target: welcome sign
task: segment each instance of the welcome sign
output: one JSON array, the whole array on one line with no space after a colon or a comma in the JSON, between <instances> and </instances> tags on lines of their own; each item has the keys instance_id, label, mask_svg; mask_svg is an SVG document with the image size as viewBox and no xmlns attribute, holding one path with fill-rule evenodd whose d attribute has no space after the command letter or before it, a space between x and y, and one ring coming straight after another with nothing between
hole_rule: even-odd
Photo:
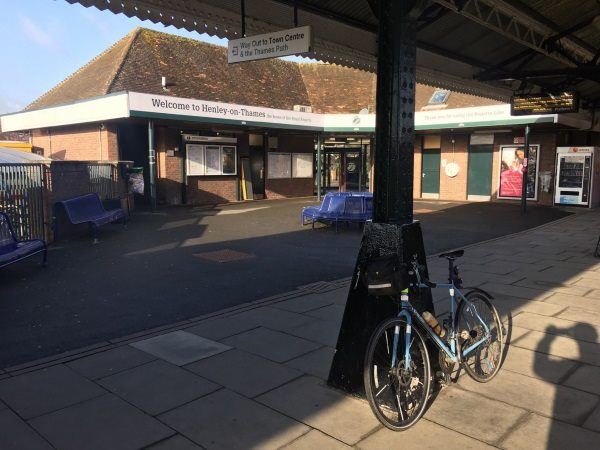
<instances>
[{"instance_id":1,"label":"welcome sign","mask_svg":"<svg viewBox=\"0 0 600 450\"><path fill-rule=\"evenodd\" d=\"M196 118L200 121L211 121L244 125L249 124L262 124L270 126L282 126L298 128L318 129L322 127L322 120L321 115L317 114L233 104L167 96L129 92L129 107L131 116L169 118L191 120Z\"/></svg>"}]
</instances>

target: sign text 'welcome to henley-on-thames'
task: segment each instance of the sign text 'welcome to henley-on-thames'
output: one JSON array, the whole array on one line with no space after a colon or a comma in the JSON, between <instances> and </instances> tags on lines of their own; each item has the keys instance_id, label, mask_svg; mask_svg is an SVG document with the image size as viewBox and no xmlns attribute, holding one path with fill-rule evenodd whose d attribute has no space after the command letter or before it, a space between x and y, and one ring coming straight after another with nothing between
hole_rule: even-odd
<instances>
[{"instance_id":1,"label":"sign text 'welcome to henley-on-thames'","mask_svg":"<svg viewBox=\"0 0 600 450\"><path fill-rule=\"evenodd\" d=\"M293 55L311 52L311 26L304 26L281 31L235 39L228 42L228 63L234 63Z\"/></svg>"}]
</instances>

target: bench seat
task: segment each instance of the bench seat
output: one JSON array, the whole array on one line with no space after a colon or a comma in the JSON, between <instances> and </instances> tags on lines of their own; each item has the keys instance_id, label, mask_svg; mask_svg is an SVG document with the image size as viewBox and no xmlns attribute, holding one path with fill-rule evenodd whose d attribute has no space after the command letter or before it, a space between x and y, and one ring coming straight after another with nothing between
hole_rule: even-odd
<instances>
[{"instance_id":1,"label":"bench seat","mask_svg":"<svg viewBox=\"0 0 600 450\"><path fill-rule=\"evenodd\" d=\"M8 215L4 213L0 213L0 268L4 267L39 253L43 253L43 264L46 264L47 252L47 247L45 241L38 239L21 241L17 239Z\"/></svg>"},{"instance_id":2,"label":"bench seat","mask_svg":"<svg viewBox=\"0 0 600 450\"><path fill-rule=\"evenodd\" d=\"M93 193L57 202L55 207L62 206L69 221L75 225L88 223L91 233L94 239L94 243L98 243L97 232L98 228L104 225L115 222L120 221L126 226L127 218L125 211L121 208L106 210L103 205L98 194Z\"/></svg>"}]
</instances>

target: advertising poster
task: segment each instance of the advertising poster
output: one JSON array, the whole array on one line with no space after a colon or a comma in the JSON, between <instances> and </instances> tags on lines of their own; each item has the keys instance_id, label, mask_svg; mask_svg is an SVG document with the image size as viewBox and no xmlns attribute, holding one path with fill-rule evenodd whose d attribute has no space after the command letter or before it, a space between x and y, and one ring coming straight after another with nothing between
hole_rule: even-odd
<instances>
[{"instance_id":1,"label":"advertising poster","mask_svg":"<svg viewBox=\"0 0 600 450\"><path fill-rule=\"evenodd\" d=\"M500 150L500 175L499 198L521 198L522 193L523 173L526 167L527 173L526 197L529 199L535 199L537 190L537 165L539 150L539 145L530 145L528 162L524 162L524 146L502 146Z\"/></svg>"}]
</instances>

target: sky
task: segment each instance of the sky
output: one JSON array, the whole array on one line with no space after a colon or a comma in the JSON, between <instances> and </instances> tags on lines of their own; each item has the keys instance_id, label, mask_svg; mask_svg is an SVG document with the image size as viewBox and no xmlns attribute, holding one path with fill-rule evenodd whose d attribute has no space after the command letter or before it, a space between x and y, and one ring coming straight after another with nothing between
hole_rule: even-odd
<instances>
[{"instance_id":1,"label":"sky","mask_svg":"<svg viewBox=\"0 0 600 450\"><path fill-rule=\"evenodd\" d=\"M227 45L227 40L165 26L105 11L100 11L92 7L86 8L78 4L73 5L64 0L0 0L0 59L2 63L0 73L0 114L18 111L60 82L132 30L140 26L196 39L220 45ZM297 60L301 59L292 57L286 59Z\"/></svg>"}]
</instances>

